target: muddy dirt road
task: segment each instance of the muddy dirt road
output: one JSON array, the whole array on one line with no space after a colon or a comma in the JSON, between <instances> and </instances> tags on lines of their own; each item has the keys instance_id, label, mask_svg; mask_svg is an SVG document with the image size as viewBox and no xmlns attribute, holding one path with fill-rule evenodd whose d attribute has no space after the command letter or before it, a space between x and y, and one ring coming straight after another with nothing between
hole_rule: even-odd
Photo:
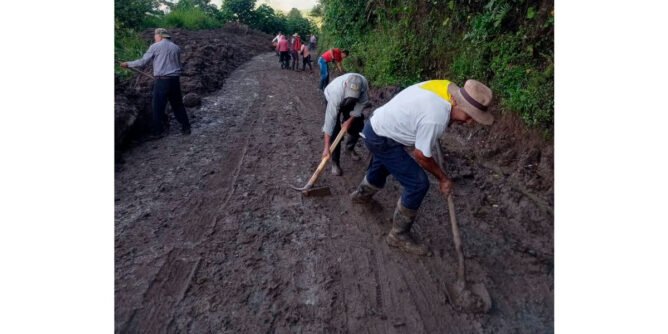
<instances>
[{"instance_id":1,"label":"muddy dirt road","mask_svg":"<svg viewBox=\"0 0 668 334\"><path fill-rule=\"evenodd\" d=\"M125 153L125 163L117 166L115 186L115 332L130 333L553 333L553 241L551 213L518 190L496 169L468 158L462 140L444 138L447 170L456 179L456 203L470 280L485 282L495 303L491 312L485 315L458 314L446 300L445 284L455 280L456 258L449 227L447 207L433 185L415 222L417 233L436 252L432 258L415 257L387 247L384 240L401 187L392 178L371 207L353 205L347 197L363 177L365 165L342 156L343 177L335 177L326 172L320 182L331 186L333 195L325 198L305 198L286 187L287 183L304 184L319 161L322 146L321 131L325 100L317 89L318 75L281 70L273 52L254 57L231 74L220 91L203 99L202 107L188 111L194 114L192 136L182 137L173 125L171 135L157 141L143 143ZM359 143L358 150L365 157L368 151Z\"/></svg>"}]
</instances>

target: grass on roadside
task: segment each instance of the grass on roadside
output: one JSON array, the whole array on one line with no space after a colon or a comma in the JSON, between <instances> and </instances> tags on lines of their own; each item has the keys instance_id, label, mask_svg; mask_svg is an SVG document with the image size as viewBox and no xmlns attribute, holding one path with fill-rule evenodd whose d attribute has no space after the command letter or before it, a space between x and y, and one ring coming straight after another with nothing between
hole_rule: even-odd
<instances>
[{"instance_id":1,"label":"grass on roadside","mask_svg":"<svg viewBox=\"0 0 668 334\"><path fill-rule=\"evenodd\" d=\"M174 28L182 28L191 30L208 29L218 28L222 26L222 23L204 12L203 10L194 7L192 8L186 8L174 10L162 18L160 25L164 27Z\"/></svg>"},{"instance_id":2,"label":"grass on roadside","mask_svg":"<svg viewBox=\"0 0 668 334\"><path fill-rule=\"evenodd\" d=\"M127 29L117 29L115 32L115 53L114 57L116 62L114 66L114 73L122 79L126 79L132 76L134 73L126 69L123 69L119 66L118 61L124 62L134 60L140 58L147 49L149 45L149 43L141 38L137 32Z\"/></svg>"}]
</instances>

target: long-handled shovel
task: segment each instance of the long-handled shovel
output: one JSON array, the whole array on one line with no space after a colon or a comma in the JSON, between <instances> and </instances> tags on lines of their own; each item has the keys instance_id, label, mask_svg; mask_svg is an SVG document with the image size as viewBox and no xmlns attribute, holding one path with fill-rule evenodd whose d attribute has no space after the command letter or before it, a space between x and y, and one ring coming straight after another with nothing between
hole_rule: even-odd
<instances>
[{"instance_id":1,"label":"long-handled shovel","mask_svg":"<svg viewBox=\"0 0 668 334\"><path fill-rule=\"evenodd\" d=\"M341 129L336 137L334 141L330 146L329 155L323 158L315 171L307 183L304 187L298 187L290 185L291 188L298 191L301 191L304 196L325 196L331 194L330 188L326 186L322 187L313 188L313 186L317 180L324 170L327 163L330 159L331 155L338 145L347 131L350 125L353 118L351 118L344 123Z\"/></svg>"},{"instance_id":2,"label":"long-handled shovel","mask_svg":"<svg viewBox=\"0 0 668 334\"><path fill-rule=\"evenodd\" d=\"M486 313L491 309L492 303L491 298L488 291L483 283L472 283L469 290L467 286L465 268L465 262L462 250L462 244L454 207L454 203L452 193L446 198L450 219L455 249L458 257L457 281L453 284L449 284L446 288L449 301L461 311L476 313ZM440 146L440 142L438 142L437 153L439 157L439 165L443 170L443 156Z\"/></svg>"}]
</instances>

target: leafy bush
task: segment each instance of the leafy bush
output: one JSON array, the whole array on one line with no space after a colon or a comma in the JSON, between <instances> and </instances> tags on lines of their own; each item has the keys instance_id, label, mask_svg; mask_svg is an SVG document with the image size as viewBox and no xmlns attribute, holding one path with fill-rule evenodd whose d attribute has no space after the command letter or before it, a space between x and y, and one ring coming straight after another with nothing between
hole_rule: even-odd
<instances>
[{"instance_id":1,"label":"leafy bush","mask_svg":"<svg viewBox=\"0 0 668 334\"><path fill-rule=\"evenodd\" d=\"M233 19L239 22L250 25L252 23L254 16L254 9L256 0L224 0L221 6L221 10Z\"/></svg>"},{"instance_id":2,"label":"leafy bush","mask_svg":"<svg viewBox=\"0 0 668 334\"><path fill-rule=\"evenodd\" d=\"M272 34L276 33L276 32L285 30L285 18L281 13L276 13L274 9L264 3L255 10L252 22L250 22L251 26L259 30Z\"/></svg>"},{"instance_id":3,"label":"leafy bush","mask_svg":"<svg viewBox=\"0 0 668 334\"><path fill-rule=\"evenodd\" d=\"M158 4L158 0L115 0L115 19L117 23L116 26L121 26L128 29L137 29L141 27L144 20L147 15L153 13L153 14L157 13Z\"/></svg>"},{"instance_id":4,"label":"leafy bush","mask_svg":"<svg viewBox=\"0 0 668 334\"><path fill-rule=\"evenodd\" d=\"M177 28L183 28L193 30L218 28L222 26L222 22L221 22L211 15L206 13L201 8L195 7L187 7L183 8L177 8L163 17L161 24L162 27Z\"/></svg>"},{"instance_id":5,"label":"leafy bush","mask_svg":"<svg viewBox=\"0 0 668 334\"><path fill-rule=\"evenodd\" d=\"M132 30L119 27L119 23L117 20L116 23L117 28L115 31L115 52L114 56L117 61L128 61L140 58L147 49L149 45L146 40L142 40L138 34ZM132 76L132 72L120 68L118 62L115 66L115 74L124 79Z\"/></svg>"},{"instance_id":6,"label":"leafy bush","mask_svg":"<svg viewBox=\"0 0 668 334\"><path fill-rule=\"evenodd\" d=\"M304 39L309 35L316 32L317 28L314 23L310 20L303 17L301 13L296 8L292 8L285 18L285 28L284 33L288 34L292 34L296 33L300 35Z\"/></svg>"}]
</instances>

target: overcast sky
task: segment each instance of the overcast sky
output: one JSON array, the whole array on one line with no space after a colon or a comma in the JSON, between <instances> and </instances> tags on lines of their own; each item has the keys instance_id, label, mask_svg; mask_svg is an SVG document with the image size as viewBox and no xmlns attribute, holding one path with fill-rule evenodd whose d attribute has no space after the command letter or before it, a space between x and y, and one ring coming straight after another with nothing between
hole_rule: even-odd
<instances>
[{"instance_id":1,"label":"overcast sky","mask_svg":"<svg viewBox=\"0 0 668 334\"><path fill-rule=\"evenodd\" d=\"M257 5L264 3L268 3L271 7L287 12L292 8L305 9L310 9L316 4L317 0L258 0ZM211 2L219 6L222 2L222 0L212 0Z\"/></svg>"}]
</instances>

